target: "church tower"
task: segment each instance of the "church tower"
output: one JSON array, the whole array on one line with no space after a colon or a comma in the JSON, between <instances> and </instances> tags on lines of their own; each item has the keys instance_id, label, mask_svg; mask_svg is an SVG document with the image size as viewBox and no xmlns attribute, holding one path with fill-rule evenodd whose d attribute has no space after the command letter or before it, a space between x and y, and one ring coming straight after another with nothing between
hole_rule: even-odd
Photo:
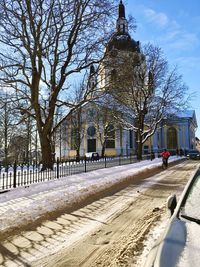
<instances>
[{"instance_id":1,"label":"church tower","mask_svg":"<svg viewBox=\"0 0 200 267\"><path fill-rule=\"evenodd\" d=\"M140 52L140 48L139 41L136 41L133 39L131 37L128 30L128 22L126 18L125 11L125 7L122 0L120 0L118 7L118 17L116 21L116 28L109 41L106 47L105 55L105 59L100 67L99 74L99 82L101 90L107 90L108 87L111 87L111 83L115 80L120 71L120 63L122 59L125 61L130 58L136 62L141 63L142 56Z\"/></svg>"},{"instance_id":2,"label":"church tower","mask_svg":"<svg viewBox=\"0 0 200 267\"><path fill-rule=\"evenodd\" d=\"M114 49L121 51L137 52L140 53L139 42L132 39L128 31L128 22L125 15L125 7L122 1L123 0L121 0L118 7L118 17L116 23L116 29L107 45L106 53L107 51L107 53Z\"/></svg>"},{"instance_id":3,"label":"church tower","mask_svg":"<svg viewBox=\"0 0 200 267\"><path fill-rule=\"evenodd\" d=\"M119 12L117 21L117 25L116 26L117 32L126 33L128 33L128 23L125 16L125 8L122 2L123 1L120 1L119 8L118 7Z\"/></svg>"}]
</instances>

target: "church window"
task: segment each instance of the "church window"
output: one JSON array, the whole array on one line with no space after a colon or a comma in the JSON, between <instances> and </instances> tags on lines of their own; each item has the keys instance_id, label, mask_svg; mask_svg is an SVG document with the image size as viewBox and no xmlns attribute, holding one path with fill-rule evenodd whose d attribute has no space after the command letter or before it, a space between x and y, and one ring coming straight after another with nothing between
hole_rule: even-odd
<instances>
[{"instance_id":1,"label":"church window","mask_svg":"<svg viewBox=\"0 0 200 267\"><path fill-rule=\"evenodd\" d=\"M80 134L78 129L76 128L75 128L71 130L71 148L72 150L76 150L79 146L80 140Z\"/></svg>"},{"instance_id":2,"label":"church window","mask_svg":"<svg viewBox=\"0 0 200 267\"><path fill-rule=\"evenodd\" d=\"M118 23L117 29L118 27L118 32L120 32L120 25Z\"/></svg>"},{"instance_id":3,"label":"church window","mask_svg":"<svg viewBox=\"0 0 200 267\"><path fill-rule=\"evenodd\" d=\"M160 140L160 136L158 131L157 133L157 140L159 143Z\"/></svg>"},{"instance_id":4,"label":"church window","mask_svg":"<svg viewBox=\"0 0 200 267\"><path fill-rule=\"evenodd\" d=\"M94 126L90 126L87 130L87 132L88 136L93 137L96 133L96 128Z\"/></svg>"},{"instance_id":5,"label":"church window","mask_svg":"<svg viewBox=\"0 0 200 267\"><path fill-rule=\"evenodd\" d=\"M149 150L149 146L148 145L144 145L144 154L148 154Z\"/></svg>"},{"instance_id":6,"label":"church window","mask_svg":"<svg viewBox=\"0 0 200 267\"><path fill-rule=\"evenodd\" d=\"M105 128L104 135L106 139L106 148L115 148L115 131L114 126L110 124L111 125L109 125Z\"/></svg>"},{"instance_id":7,"label":"church window","mask_svg":"<svg viewBox=\"0 0 200 267\"><path fill-rule=\"evenodd\" d=\"M170 149L176 149L177 147L177 132L175 128L174 127L170 127L169 129L168 127L167 136L167 148Z\"/></svg>"},{"instance_id":8,"label":"church window","mask_svg":"<svg viewBox=\"0 0 200 267\"><path fill-rule=\"evenodd\" d=\"M117 72L114 68L111 72L111 80L112 82L116 82L117 76Z\"/></svg>"}]
</instances>

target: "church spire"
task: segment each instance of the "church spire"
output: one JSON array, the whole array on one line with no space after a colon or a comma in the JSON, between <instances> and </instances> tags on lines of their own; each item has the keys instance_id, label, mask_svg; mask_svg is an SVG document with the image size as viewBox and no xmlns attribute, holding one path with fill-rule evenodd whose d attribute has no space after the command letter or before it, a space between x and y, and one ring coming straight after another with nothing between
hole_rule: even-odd
<instances>
[{"instance_id":1,"label":"church spire","mask_svg":"<svg viewBox=\"0 0 200 267\"><path fill-rule=\"evenodd\" d=\"M119 9L119 18L125 18L125 8L122 2L122 0L120 0Z\"/></svg>"},{"instance_id":2,"label":"church spire","mask_svg":"<svg viewBox=\"0 0 200 267\"><path fill-rule=\"evenodd\" d=\"M118 9L119 14L118 17L116 26L117 30L117 32L121 34L128 33L128 23L125 17L125 7L122 1L123 0L120 0L120 1Z\"/></svg>"}]
</instances>

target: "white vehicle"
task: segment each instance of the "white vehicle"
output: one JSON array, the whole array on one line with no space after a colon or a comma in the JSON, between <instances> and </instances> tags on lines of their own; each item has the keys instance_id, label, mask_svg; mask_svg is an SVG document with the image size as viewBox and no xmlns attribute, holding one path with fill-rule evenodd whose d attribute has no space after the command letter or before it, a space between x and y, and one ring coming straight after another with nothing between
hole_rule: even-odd
<instances>
[{"instance_id":1,"label":"white vehicle","mask_svg":"<svg viewBox=\"0 0 200 267\"><path fill-rule=\"evenodd\" d=\"M176 195L170 196L167 201L167 207L171 212L172 216L169 221L168 225L164 233L156 243L150 252L144 265L144 267L199 267L200 265L200 169L197 169L194 176L190 180L186 186L180 199L177 205L176 200Z\"/></svg>"},{"instance_id":2,"label":"white vehicle","mask_svg":"<svg viewBox=\"0 0 200 267\"><path fill-rule=\"evenodd\" d=\"M88 159L95 160L99 160L99 154L96 152L89 152L85 154L87 160Z\"/></svg>"}]
</instances>

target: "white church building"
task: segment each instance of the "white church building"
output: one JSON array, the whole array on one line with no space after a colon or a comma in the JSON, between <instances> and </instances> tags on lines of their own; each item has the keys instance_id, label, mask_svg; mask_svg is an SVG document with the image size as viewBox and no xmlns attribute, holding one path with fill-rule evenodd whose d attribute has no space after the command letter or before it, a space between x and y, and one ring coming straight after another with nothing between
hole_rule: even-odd
<instances>
[{"instance_id":1,"label":"white church building","mask_svg":"<svg viewBox=\"0 0 200 267\"><path fill-rule=\"evenodd\" d=\"M134 132L131 130L124 129L113 120L112 113L109 103L105 104L97 101L93 101L82 105L75 113L69 112L57 127L55 133L55 149L56 157L63 159L75 158L78 153L81 158L88 152L98 152L100 156L103 155L111 156L136 154L136 141ZM195 148L195 132L197 125L195 111L183 111L167 120L161 122L155 133L143 146L143 153L158 152L165 148L175 152L177 148L185 151ZM125 53L139 60L143 56L140 52L140 47L139 42L132 39L128 31L128 23L125 14L125 8L121 0L118 7L119 12L116 24L116 29L106 47L106 52L110 57L105 59L99 68L98 76L92 75L95 73L94 66L91 66L89 83L92 87L96 82L102 90L109 84L109 79L113 79L115 75L115 69L110 69L110 61L108 65L106 60L116 60L116 55Z\"/></svg>"}]
</instances>

